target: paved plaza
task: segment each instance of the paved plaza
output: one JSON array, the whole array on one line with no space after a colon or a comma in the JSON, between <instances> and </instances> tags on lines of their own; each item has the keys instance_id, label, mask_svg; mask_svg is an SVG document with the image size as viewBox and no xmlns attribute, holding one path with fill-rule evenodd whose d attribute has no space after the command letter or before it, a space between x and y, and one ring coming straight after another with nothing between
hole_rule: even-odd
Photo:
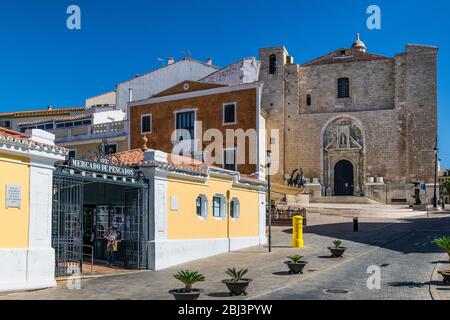
<instances>
[{"instance_id":1,"label":"paved plaza","mask_svg":"<svg viewBox=\"0 0 450 320\"><path fill-rule=\"evenodd\" d=\"M274 251L269 254L266 247L257 247L221 255L189 263L162 271L144 271L82 280L80 290L69 290L65 282L60 282L58 288L31 292L0 295L0 299L84 299L107 299L118 300L141 299L173 299L168 290L183 287L171 276L179 270L186 269L198 270L206 276L206 281L195 286L205 290L200 299L277 299L281 300L296 299L306 300L311 299L324 300L333 299L385 299L415 299L419 300L442 299L450 299L450 285L444 285L435 272L440 268L449 268L448 257L431 243L434 238L450 234L450 215L437 214L400 219L378 219L360 218L359 233L352 232L352 219L348 217L313 214L309 216L308 225L305 229L305 249L300 250L290 248L292 227L274 227ZM249 288L247 297L230 297L221 280L227 277L224 272L227 267L249 268L249 276L255 280ZM309 262L303 275L289 275L284 264L286 257L298 253L305 256L305 260ZM333 239L341 239L348 249L344 259L331 259L327 248ZM367 281L369 275L366 270L371 266L381 267L381 286L379 290L368 290Z\"/></svg>"}]
</instances>

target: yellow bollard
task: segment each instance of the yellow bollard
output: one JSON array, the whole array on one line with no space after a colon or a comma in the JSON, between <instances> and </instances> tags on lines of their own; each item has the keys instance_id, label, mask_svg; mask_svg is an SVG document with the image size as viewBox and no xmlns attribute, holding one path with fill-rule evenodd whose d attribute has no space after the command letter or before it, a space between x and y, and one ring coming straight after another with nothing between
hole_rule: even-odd
<instances>
[{"instance_id":1,"label":"yellow bollard","mask_svg":"<svg viewBox=\"0 0 450 320\"><path fill-rule=\"evenodd\" d=\"M293 219L293 235L292 246L295 248L304 248L303 231L303 217L301 216L294 216Z\"/></svg>"}]
</instances>

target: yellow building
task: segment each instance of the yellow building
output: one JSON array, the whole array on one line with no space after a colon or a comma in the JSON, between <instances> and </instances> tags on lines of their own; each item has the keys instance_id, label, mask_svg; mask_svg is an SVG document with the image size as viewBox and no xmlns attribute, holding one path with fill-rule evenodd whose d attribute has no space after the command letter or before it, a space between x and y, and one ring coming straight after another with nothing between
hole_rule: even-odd
<instances>
[{"instance_id":1,"label":"yellow building","mask_svg":"<svg viewBox=\"0 0 450 320\"><path fill-rule=\"evenodd\" d=\"M149 213L150 229L148 243L148 268L156 270L176 265L181 263L244 248L266 244L266 208L265 183L257 178L243 175L236 172L210 166L192 159L176 156L153 150L133 150L117 154L115 158L130 165L137 165L149 183Z\"/></svg>"},{"instance_id":2,"label":"yellow building","mask_svg":"<svg viewBox=\"0 0 450 320\"><path fill-rule=\"evenodd\" d=\"M67 153L65 149L54 146L54 136L41 130L32 130L29 137L8 129L0 128L0 292L50 287L55 285L54 275L55 253L51 246L51 232L52 176L55 162L64 159Z\"/></svg>"}]
</instances>

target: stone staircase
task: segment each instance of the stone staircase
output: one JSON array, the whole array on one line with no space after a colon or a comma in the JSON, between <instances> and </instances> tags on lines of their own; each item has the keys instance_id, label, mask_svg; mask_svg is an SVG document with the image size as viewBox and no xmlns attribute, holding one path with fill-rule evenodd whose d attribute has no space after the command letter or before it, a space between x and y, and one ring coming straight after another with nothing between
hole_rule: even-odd
<instances>
[{"instance_id":1,"label":"stone staircase","mask_svg":"<svg viewBox=\"0 0 450 320\"><path fill-rule=\"evenodd\" d=\"M361 197L322 197L304 206L309 214L331 215L349 217L380 218L402 219L426 214L426 211L415 211L407 205L391 205L381 204L367 198Z\"/></svg>"},{"instance_id":2,"label":"stone staircase","mask_svg":"<svg viewBox=\"0 0 450 320\"><path fill-rule=\"evenodd\" d=\"M379 203L375 201L365 197L345 196L330 196L328 197L322 197L312 200L311 199L311 203L332 204L377 204Z\"/></svg>"}]
</instances>

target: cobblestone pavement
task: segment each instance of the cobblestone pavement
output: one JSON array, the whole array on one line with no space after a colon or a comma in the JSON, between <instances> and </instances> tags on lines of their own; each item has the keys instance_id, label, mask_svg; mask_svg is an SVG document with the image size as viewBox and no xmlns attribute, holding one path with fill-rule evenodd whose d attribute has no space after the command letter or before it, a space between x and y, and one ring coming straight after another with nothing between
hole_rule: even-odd
<instances>
[{"instance_id":1,"label":"cobblestone pavement","mask_svg":"<svg viewBox=\"0 0 450 320\"><path fill-rule=\"evenodd\" d=\"M138 299L173 299L167 290L182 287L172 276L177 271L183 269L195 269L206 275L207 281L196 285L205 291L200 299L401 299L431 299L430 290L430 279L437 264L443 257L442 252L436 249L431 243L434 238L446 234L450 234L450 216L442 215L434 215L430 218L418 217L402 220L372 219L360 219L360 233L352 233L352 219L334 216L311 215L308 220L309 225L305 230L305 237L306 248L300 251L289 247L293 229L286 227L274 227L274 250L270 255L265 247L252 248L192 262L162 271L145 271L122 275L83 280L81 284L81 290L69 290L64 282L59 284L58 288L31 292L0 295L0 299L31 299L35 300L52 299L113 299L117 300ZM229 297L226 288L220 281L226 277L224 270L229 267L249 268L249 274L254 280L249 289L247 297ZM302 254L309 263L303 275L289 275L284 264L287 255ZM368 276L366 272L369 265L381 265L381 290L368 290L366 284ZM341 239L348 250L344 259L331 259L327 248L333 239ZM324 293L325 289L339 289L351 291L347 294L336 294Z\"/></svg>"}]
</instances>

